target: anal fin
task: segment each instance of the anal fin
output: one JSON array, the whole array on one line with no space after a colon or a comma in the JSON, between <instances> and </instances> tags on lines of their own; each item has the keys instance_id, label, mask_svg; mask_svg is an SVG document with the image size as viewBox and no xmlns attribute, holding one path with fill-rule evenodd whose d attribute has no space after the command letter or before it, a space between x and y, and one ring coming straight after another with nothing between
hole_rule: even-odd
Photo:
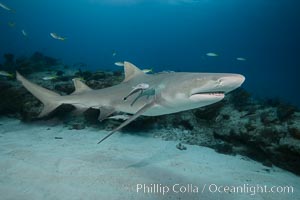
<instances>
[{"instance_id":1,"label":"anal fin","mask_svg":"<svg viewBox=\"0 0 300 200\"><path fill-rule=\"evenodd\" d=\"M88 108L87 106L80 104L72 104L75 108L76 109L72 111L72 114L75 115L80 115L84 113Z\"/></svg>"},{"instance_id":2,"label":"anal fin","mask_svg":"<svg viewBox=\"0 0 300 200\"><path fill-rule=\"evenodd\" d=\"M146 104L139 110L127 120L120 125L114 129L107 135L98 142L98 144L99 144L116 132L130 123L144 113L155 104L155 101L153 101L151 102Z\"/></svg>"},{"instance_id":3,"label":"anal fin","mask_svg":"<svg viewBox=\"0 0 300 200\"><path fill-rule=\"evenodd\" d=\"M38 118L40 118L44 117L54 110L59 106L61 105L60 103L56 103L54 102L55 103L50 103L44 104L43 110L42 111L38 116Z\"/></svg>"}]
</instances>

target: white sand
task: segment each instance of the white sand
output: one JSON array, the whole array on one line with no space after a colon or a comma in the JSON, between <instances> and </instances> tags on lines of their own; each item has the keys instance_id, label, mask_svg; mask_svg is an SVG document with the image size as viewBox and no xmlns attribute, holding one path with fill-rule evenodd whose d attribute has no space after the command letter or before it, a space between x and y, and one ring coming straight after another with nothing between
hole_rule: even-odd
<instances>
[{"instance_id":1,"label":"white sand","mask_svg":"<svg viewBox=\"0 0 300 200\"><path fill-rule=\"evenodd\" d=\"M187 151L181 151L175 148L177 142L170 142L148 137L117 133L99 146L95 143L108 132L93 129L77 130L69 130L61 125L52 126L45 122L24 124L16 120L6 119L0 119L0 169L0 200L13 199L28 199L32 200L39 199L68 199L72 200L85 199L206 199L300 199L300 178L286 171L276 168L270 168L270 172L265 171L266 167L258 163L239 156L231 156L219 154L208 148L187 145ZM211 193L208 189L210 184L233 186L253 185L284 186L293 186L294 193L260 193L253 195L242 193ZM136 192L137 184L161 184L161 186L168 186L171 190L167 194ZM198 193L187 192L183 193L176 193L172 191L172 186L177 183L183 185L192 184L199 189ZM53 139L57 136L64 139ZM203 194L202 191L204 185L206 185Z\"/></svg>"}]
</instances>

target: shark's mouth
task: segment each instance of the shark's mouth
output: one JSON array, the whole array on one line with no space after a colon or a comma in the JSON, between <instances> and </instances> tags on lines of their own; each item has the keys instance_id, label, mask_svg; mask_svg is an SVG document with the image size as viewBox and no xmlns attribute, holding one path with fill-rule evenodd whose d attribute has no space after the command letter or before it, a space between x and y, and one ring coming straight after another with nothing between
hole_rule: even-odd
<instances>
[{"instance_id":1,"label":"shark's mouth","mask_svg":"<svg viewBox=\"0 0 300 200\"><path fill-rule=\"evenodd\" d=\"M197 95L204 95L219 96L224 96L225 92L221 91L216 91L212 92L200 92L194 93L190 96Z\"/></svg>"}]
</instances>

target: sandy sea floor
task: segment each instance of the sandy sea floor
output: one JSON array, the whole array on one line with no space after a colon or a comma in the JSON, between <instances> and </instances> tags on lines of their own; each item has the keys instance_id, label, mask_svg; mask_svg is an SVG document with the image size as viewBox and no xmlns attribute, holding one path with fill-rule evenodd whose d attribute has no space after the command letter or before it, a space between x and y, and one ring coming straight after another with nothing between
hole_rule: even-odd
<instances>
[{"instance_id":1,"label":"sandy sea floor","mask_svg":"<svg viewBox=\"0 0 300 200\"><path fill-rule=\"evenodd\" d=\"M39 199L72 200L85 199L229 199L300 199L300 177L278 168L270 168L241 156L232 156L220 154L211 149L203 147L186 145L187 150L181 151L175 147L178 142L170 141L164 141L160 139L143 136L117 133L99 146L95 143L108 132L89 128L82 130L71 130L61 125L54 125L49 122L37 122L25 124L17 120L4 118L0 120L0 188L1 200L12 199L28 199L32 200ZM258 192L253 195L258 184L269 189L274 185L279 192ZM283 186L293 186L293 192L283 192ZM239 187L249 191L235 192L231 189ZM223 193L225 185L230 188L231 192ZM55 137L62 137L62 139L55 139ZM218 187L220 192L215 191Z\"/></svg>"}]
</instances>

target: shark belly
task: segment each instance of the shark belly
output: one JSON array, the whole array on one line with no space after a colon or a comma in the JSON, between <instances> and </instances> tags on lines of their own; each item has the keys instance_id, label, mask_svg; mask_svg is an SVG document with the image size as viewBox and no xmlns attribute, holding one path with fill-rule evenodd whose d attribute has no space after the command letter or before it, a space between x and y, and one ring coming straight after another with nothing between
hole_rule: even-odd
<instances>
[{"instance_id":1,"label":"shark belly","mask_svg":"<svg viewBox=\"0 0 300 200\"><path fill-rule=\"evenodd\" d=\"M217 101L213 102L205 102L196 104L184 105L186 106L171 107L159 105L156 105L154 106L143 114L145 116L156 116L170 114L184 111L198 108L206 106L214 103L217 102Z\"/></svg>"}]
</instances>

